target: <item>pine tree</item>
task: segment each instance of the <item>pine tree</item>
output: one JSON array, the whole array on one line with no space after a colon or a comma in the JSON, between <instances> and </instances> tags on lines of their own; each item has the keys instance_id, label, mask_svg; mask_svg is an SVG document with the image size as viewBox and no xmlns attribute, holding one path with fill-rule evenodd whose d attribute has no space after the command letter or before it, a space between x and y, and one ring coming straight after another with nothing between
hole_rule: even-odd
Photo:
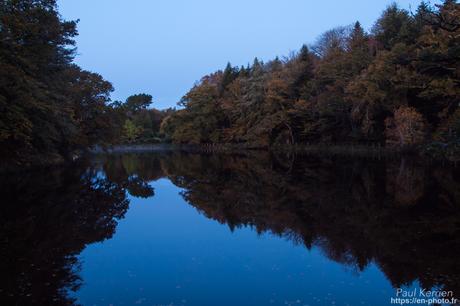
<instances>
[{"instance_id":1,"label":"pine tree","mask_svg":"<svg viewBox=\"0 0 460 306\"><path fill-rule=\"evenodd\" d=\"M219 95L222 96L224 92L228 85L229 85L237 78L239 73L237 67L233 68L229 62L223 72L222 79L219 86Z\"/></svg>"},{"instance_id":2,"label":"pine tree","mask_svg":"<svg viewBox=\"0 0 460 306\"><path fill-rule=\"evenodd\" d=\"M372 62L373 58L369 45L369 39L367 35L359 22L356 22L347 42L347 62L349 69L350 77L356 76L362 72Z\"/></svg>"}]
</instances>

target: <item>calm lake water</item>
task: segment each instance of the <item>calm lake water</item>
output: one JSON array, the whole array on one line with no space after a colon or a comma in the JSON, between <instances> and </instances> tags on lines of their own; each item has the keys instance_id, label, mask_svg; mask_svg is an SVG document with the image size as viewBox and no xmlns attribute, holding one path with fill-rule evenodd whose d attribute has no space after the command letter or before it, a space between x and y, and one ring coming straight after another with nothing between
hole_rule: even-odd
<instances>
[{"instance_id":1,"label":"calm lake water","mask_svg":"<svg viewBox=\"0 0 460 306\"><path fill-rule=\"evenodd\" d=\"M455 297L460 297L460 170L451 164L425 163L409 158L388 160L305 156L254 152L240 155L160 152L140 154L101 155L71 167L1 178L0 237L1 246L0 305L194 305L198 306L279 305L390 305L390 299L396 297L396 288L452 291Z\"/></svg>"}]
</instances>

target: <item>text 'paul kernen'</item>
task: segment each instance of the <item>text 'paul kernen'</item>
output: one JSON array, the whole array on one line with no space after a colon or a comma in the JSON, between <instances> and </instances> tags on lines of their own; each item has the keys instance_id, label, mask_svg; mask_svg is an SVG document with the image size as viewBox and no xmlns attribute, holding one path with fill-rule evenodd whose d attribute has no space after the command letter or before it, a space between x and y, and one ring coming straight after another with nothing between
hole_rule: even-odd
<instances>
[{"instance_id":1,"label":"text 'paul kernen'","mask_svg":"<svg viewBox=\"0 0 460 306\"><path fill-rule=\"evenodd\" d=\"M419 289L418 288L407 290L400 288L396 288L396 297L391 297L391 304L408 305L414 305L418 304L431 305L435 304L446 305L450 304L452 305L457 303L458 299L454 298L452 291Z\"/></svg>"}]
</instances>

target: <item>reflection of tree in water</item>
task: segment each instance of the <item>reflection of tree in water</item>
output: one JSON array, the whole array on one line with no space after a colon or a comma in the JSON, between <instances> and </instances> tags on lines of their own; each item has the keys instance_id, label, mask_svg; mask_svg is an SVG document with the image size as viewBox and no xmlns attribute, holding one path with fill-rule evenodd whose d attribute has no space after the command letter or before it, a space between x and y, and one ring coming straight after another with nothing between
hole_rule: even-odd
<instances>
[{"instance_id":1,"label":"reflection of tree in water","mask_svg":"<svg viewBox=\"0 0 460 306\"><path fill-rule=\"evenodd\" d=\"M410 160L380 162L367 160L312 158L291 158L291 162L278 162L284 158L270 156L266 154L257 154L250 158L226 156L199 157L200 161L194 164L205 165L205 169L193 169L188 165L184 165L183 171L169 172L173 181L186 190L182 193L186 200L208 217L227 224L232 228L243 226L252 226L259 232L268 231L304 244L307 248L318 246L329 258L362 271L370 262L376 262L395 286L409 284L418 279L424 288L442 286L460 294L460 267L457 260L460 249L460 179L458 170L435 165L425 166Z\"/></svg>"},{"instance_id":2,"label":"reflection of tree in water","mask_svg":"<svg viewBox=\"0 0 460 306\"><path fill-rule=\"evenodd\" d=\"M124 155L114 155L107 159L103 157L99 162L103 164L103 169L108 179L113 182L126 189L130 195L137 197L146 198L154 196L154 191L150 185L146 182L158 179L162 176L161 168L157 160L150 158L139 158L134 154L126 154Z\"/></svg>"},{"instance_id":3,"label":"reflection of tree in water","mask_svg":"<svg viewBox=\"0 0 460 306\"><path fill-rule=\"evenodd\" d=\"M87 244L108 239L114 234L118 219L123 218L129 203L122 188L115 183L109 181L94 170L80 170L73 168L65 170L55 170L30 176L26 175L19 177L4 177L1 194L2 202L0 220L2 227L0 235L2 251L0 287L1 305L62 305L73 304L74 301L67 296L67 290L77 290L81 282L77 274L78 266L77 256Z\"/></svg>"},{"instance_id":4,"label":"reflection of tree in water","mask_svg":"<svg viewBox=\"0 0 460 306\"><path fill-rule=\"evenodd\" d=\"M154 191L147 181L159 178L148 171L162 171L158 165L140 164L138 160L126 156L120 159L113 158L102 164L105 170L101 171L101 162L97 162L91 167L80 166L21 176L6 176L0 181L2 204L0 208L0 219L2 230L0 234L1 256L0 268L2 273L0 280L0 305L64 305L76 302L68 296L68 290L77 291L81 282L78 276L78 261L76 256L89 244L111 238L115 231L118 219L122 219L128 208L129 202L126 196L126 190L133 196L146 198L154 195Z\"/></svg>"},{"instance_id":5,"label":"reflection of tree in water","mask_svg":"<svg viewBox=\"0 0 460 306\"><path fill-rule=\"evenodd\" d=\"M395 287L417 280L425 287L444 286L460 293L460 272L455 255L460 251L460 175L458 170L449 166L425 165L409 159L389 161L283 156L264 153L252 153L236 155L165 154L127 155L114 156L105 161L105 170L110 178L123 172L122 179L134 174L145 180L154 180L166 175L177 185L184 189L183 196L187 201L208 217L228 225L232 229L243 226L252 226L259 232L269 231L310 247L318 245L329 258L362 271L370 262L377 262Z\"/></svg>"},{"instance_id":6,"label":"reflection of tree in water","mask_svg":"<svg viewBox=\"0 0 460 306\"><path fill-rule=\"evenodd\" d=\"M268 231L309 247L317 246L330 258L360 271L372 262L377 263L395 287L417 280L427 289L437 285L460 293L460 269L457 258L460 251L460 174L457 168L434 165L422 165L413 160L382 161L272 155L268 153L249 153L242 155L210 155L167 153L152 154L129 154L98 157L87 170L71 169L51 172L34 177L4 178L1 194L3 205L0 209L1 234L1 272L0 295L6 299L4 304L33 305L70 304L75 303L66 294L67 290L77 290L79 285L77 256L88 243L109 239L113 235L118 219L123 217L128 207L126 192L139 197L150 197L155 194L148 182L166 177L182 188L184 198L206 216L227 225L232 229L244 226L252 226L260 233Z\"/></svg>"}]
</instances>

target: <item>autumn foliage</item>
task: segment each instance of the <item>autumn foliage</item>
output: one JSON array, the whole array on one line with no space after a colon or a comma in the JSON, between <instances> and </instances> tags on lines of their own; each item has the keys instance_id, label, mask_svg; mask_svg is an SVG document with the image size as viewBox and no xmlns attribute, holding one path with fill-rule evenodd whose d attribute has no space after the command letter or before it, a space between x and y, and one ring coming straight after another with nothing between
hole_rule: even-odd
<instances>
[{"instance_id":1,"label":"autumn foliage","mask_svg":"<svg viewBox=\"0 0 460 306\"><path fill-rule=\"evenodd\" d=\"M187 93L180 104L181 108L162 123L162 131L167 138L176 143L235 143L261 147L298 144L327 143L346 143L377 144L401 147L414 146L436 140L445 143L459 144L460 58L460 6L457 1L447 0L442 4L431 6L423 2L414 13L392 5L387 8L369 32L365 31L358 22L351 26L335 28L321 35L315 43L309 46L304 45L300 51L282 59L278 58L264 63L256 58L251 66L232 67L229 63L225 69L206 76Z\"/></svg>"}]
</instances>

